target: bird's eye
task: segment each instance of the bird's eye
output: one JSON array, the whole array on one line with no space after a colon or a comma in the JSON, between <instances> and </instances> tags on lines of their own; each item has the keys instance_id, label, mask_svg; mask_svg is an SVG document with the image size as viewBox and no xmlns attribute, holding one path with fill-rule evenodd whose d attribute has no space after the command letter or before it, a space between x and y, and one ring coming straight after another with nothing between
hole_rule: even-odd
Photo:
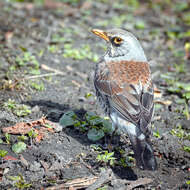
<instances>
[{"instance_id":1,"label":"bird's eye","mask_svg":"<svg viewBox=\"0 0 190 190\"><path fill-rule=\"evenodd\" d=\"M114 43L118 45L122 43L121 42L123 41L123 39L119 37L115 37L113 41Z\"/></svg>"}]
</instances>

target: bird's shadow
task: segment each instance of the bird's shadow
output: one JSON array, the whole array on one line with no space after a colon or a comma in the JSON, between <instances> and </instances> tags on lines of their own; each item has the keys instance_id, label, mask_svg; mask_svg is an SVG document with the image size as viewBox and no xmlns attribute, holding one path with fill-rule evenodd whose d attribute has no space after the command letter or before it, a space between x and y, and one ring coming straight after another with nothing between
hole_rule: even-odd
<instances>
[{"instance_id":1,"label":"bird's shadow","mask_svg":"<svg viewBox=\"0 0 190 190\"><path fill-rule=\"evenodd\" d=\"M30 101L24 102L22 103L27 104L31 106L32 107L38 106L43 115L45 115L47 119L53 122L59 122L59 121L63 114L67 112L68 111L74 111L78 118L82 120L87 110L82 109L78 109L70 108L70 106L66 104L61 104L50 101L43 100L39 100L37 101ZM80 132L74 127L68 127L70 128L65 128L63 131L65 134L75 139L80 143L86 146L89 146L94 143L88 139L86 133ZM132 180L136 180L137 179L137 175L134 172L130 167L125 168L120 166L118 167L119 166L115 167L112 167L112 169L116 176L120 177L122 179ZM110 138L110 136L106 136L106 138L102 139L96 143L99 145L102 145L102 148L105 144L105 142L107 138ZM114 143L117 141L117 144L119 140L119 136L115 136L117 137L114 137L115 141L111 142ZM115 144L115 146L119 146L117 145Z\"/></svg>"}]
</instances>

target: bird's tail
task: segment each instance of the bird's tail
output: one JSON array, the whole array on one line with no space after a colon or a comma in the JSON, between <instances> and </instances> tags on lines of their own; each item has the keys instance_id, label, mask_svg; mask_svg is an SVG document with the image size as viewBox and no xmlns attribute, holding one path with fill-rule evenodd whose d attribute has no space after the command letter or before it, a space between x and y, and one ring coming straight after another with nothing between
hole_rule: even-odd
<instances>
[{"instance_id":1,"label":"bird's tail","mask_svg":"<svg viewBox=\"0 0 190 190\"><path fill-rule=\"evenodd\" d=\"M157 169L157 164L156 160L154 156L154 152L149 139L147 136L146 138L143 134L139 136L132 136L130 135L129 137L132 144L133 149L135 158L136 159L136 163L139 168L145 170L152 170L152 171Z\"/></svg>"}]
</instances>

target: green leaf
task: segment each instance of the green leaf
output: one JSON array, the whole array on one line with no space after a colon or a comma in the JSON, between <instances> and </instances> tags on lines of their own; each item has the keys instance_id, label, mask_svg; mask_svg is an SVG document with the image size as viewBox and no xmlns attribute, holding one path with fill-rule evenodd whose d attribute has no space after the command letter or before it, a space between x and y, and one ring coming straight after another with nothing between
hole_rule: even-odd
<instances>
[{"instance_id":1,"label":"green leaf","mask_svg":"<svg viewBox=\"0 0 190 190\"><path fill-rule=\"evenodd\" d=\"M0 138L0 144L4 143L3 142L2 138L1 140Z\"/></svg>"},{"instance_id":2,"label":"green leaf","mask_svg":"<svg viewBox=\"0 0 190 190\"><path fill-rule=\"evenodd\" d=\"M187 98L185 99L190 99L190 92L187 92L183 94L183 97Z\"/></svg>"},{"instance_id":3,"label":"green leaf","mask_svg":"<svg viewBox=\"0 0 190 190\"><path fill-rule=\"evenodd\" d=\"M169 87L168 90L170 92L180 92L181 90L179 88L175 87Z\"/></svg>"},{"instance_id":4,"label":"green leaf","mask_svg":"<svg viewBox=\"0 0 190 190\"><path fill-rule=\"evenodd\" d=\"M185 151L189 153L190 153L190 147L189 146L185 146L183 147L184 151Z\"/></svg>"},{"instance_id":5,"label":"green leaf","mask_svg":"<svg viewBox=\"0 0 190 190\"><path fill-rule=\"evenodd\" d=\"M105 133L112 134L114 131L114 129L110 121L109 123L109 120L105 120L105 118L102 122L103 126L103 129Z\"/></svg>"},{"instance_id":6,"label":"green leaf","mask_svg":"<svg viewBox=\"0 0 190 190\"><path fill-rule=\"evenodd\" d=\"M70 112L67 112L61 117L59 121L60 125L64 126L63 127L63 128L74 125L77 121L78 122L76 114L72 111L68 111Z\"/></svg>"},{"instance_id":7,"label":"green leaf","mask_svg":"<svg viewBox=\"0 0 190 190\"><path fill-rule=\"evenodd\" d=\"M190 91L190 84L185 83L181 82L176 82L176 86L183 89L187 91Z\"/></svg>"},{"instance_id":8,"label":"green leaf","mask_svg":"<svg viewBox=\"0 0 190 190\"><path fill-rule=\"evenodd\" d=\"M183 99L179 98L175 100L177 104L184 104L185 103L185 99Z\"/></svg>"},{"instance_id":9,"label":"green leaf","mask_svg":"<svg viewBox=\"0 0 190 190\"><path fill-rule=\"evenodd\" d=\"M7 178L13 181L19 181L20 180L20 176L7 176Z\"/></svg>"},{"instance_id":10,"label":"green leaf","mask_svg":"<svg viewBox=\"0 0 190 190\"><path fill-rule=\"evenodd\" d=\"M104 138L104 131L102 129L98 130L94 128L93 128L89 130L87 135L89 140L96 141L102 138L103 136Z\"/></svg>"},{"instance_id":11,"label":"green leaf","mask_svg":"<svg viewBox=\"0 0 190 190\"><path fill-rule=\"evenodd\" d=\"M8 152L5 150L1 149L0 152L0 157L2 157L6 156Z\"/></svg>"},{"instance_id":12,"label":"green leaf","mask_svg":"<svg viewBox=\"0 0 190 190\"><path fill-rule=\"evenodd\" d=\"M157 138L161 138L159 131L158 130L155 132L153 132L153 136Z\"/></svg>"},{"instance_id":13,"label":"green leaf","mask_svg":"<svg viewBox=\"0 0 190 190\"><path fill-rule=\"evenodd\" d=\"M95 114L96 113L91 112L87 112L85 115L86 119L89 124L93 126L101 124L103 121L104 120Z\"/></svg>"},{"instance_id":14,"label":"green leaf","mask_svg":"<svg viewBox=\"0 0 190 190\"><path fill-rule=\"evenodd\" d=\"M17 143L12 146L12 150L16 153L20 153L26 149L26 144L23 142L19 142Z\"/></svg>"},{"instance_id":15,"label":"green leaf","mask_svg":"<svg viewBox=\"0 0 190 190\"><path fill-rule=\"evenodd\" d=\"M138 20L140 21L137 21L135 25L136 29L145 29L146 25L146 23L142 20Z\"/></svg>"},{"instance_id":16,"label":"green leaf","mask_svg":"<svg viewBox=\"0 0 190 190\"><path fill-rule=\"evenodd\" d=\"M190 180L186 181L186 184L189 185L190 185Z\"/></svg>"}]
</instances>

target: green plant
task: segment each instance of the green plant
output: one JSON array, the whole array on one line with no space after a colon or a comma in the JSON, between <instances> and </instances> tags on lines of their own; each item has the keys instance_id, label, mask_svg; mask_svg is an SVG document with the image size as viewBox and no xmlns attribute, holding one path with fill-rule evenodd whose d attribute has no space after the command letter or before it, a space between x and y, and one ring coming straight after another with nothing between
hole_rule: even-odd
<instances>
[{"instance_id":1,"label":"green plant","mask_svg":"<svg viewBox=\"0 0 190 190\"><path fill-rule=\"evenodd\" d=\"M3 141L0 137L0 144L3 144Z\"/></svg>"},{"instance_id":2,"label":"green plant","mask_svg":"<svg viewBox=\"0 0 190 190\"><path fill-rule=\"evenodd\" d=\"M30 81L29 84L32 88L39 91L43 91L45 89L44 84L42 81L38 81L34 80L36 81Z\"/></svg>"},{"instance_id":3,"label":"green plant","mask_svg":"<svg viewBox=\"0 0 190 190\"><path fill-rule=\"evenodd\" d=\"M18 135L18 140L23 141L27 140L29 138L27 136L23 135L19 136Z\"/></svg>"},{"instance_id":4,"label":"green plant","mask_svg":"<svg viewBox=\"0 0 190 190\"><path fill-rule=\"evenodd\" d=\"M5 133L5 139L7 144L11 144L10 143L11 138L10 140L11 136L9 133Z\"/></svg>"},{"instance_id":5,"label":"green plant","mask_svg":"<svg viewBox=\"0 0 190 190\"><path fill-rule=\"evenodd\" d=\"M56 53L58 50L58 46L56 45L52 45L48 46L48 51L52 53Z\"/></svg>"},{"instance_id":6,"label":"green plant","mask_svg":"<svg viewBox=\"0 0 190 190\"><path fill-rule=\"evenodd\" d=\"M12 146L12 148L13 152L18 153L18 154L22 152L26 149L26 144L25 143L20 141L20 142L17 143Z\"/></svg>"},{"instance_id":7,"label":"green plant","mask_svg":"<svg viewBox=\"0 0 190 190\"><path fill-rule=\"evenodd\" d=\"M190 140L190 133L189 133L184 130L183 130L181 125L180 125L178 126L177 127L177 128L171 130L170 133L175 136L176 136L181 139L185 139Z\"/></svg>"},{"instance_id":8,"label":"green plant","mask_svg":"<svg viewBox=\"0 0 190 190\"><path fill-rule=\"evenodd\" d=\"M90 46L88 45L84 45L81 47L77 49L73 48L71 44L65 44L64 49L63 57L66 58L72 58L78 60L88 59L94 62L97 62L98 58L97 54L92 53L91 50Z\"/></svg>"},{"instance_id":9,"label":"green plant","mask_svg":"<svg viewBox=\"0 0 190 190\"><path fill-rule=\"evenodd\" d=\"M107 190L108 189L108 185L104 185L104 186L97 189L98 190Z\"/></svg>"},{"instance_id":10,"label":"green plant","mask_svg":"<svg viewBox=\"0 0 190 190\"><path fill-rule=\"evenodd\" d=\"M185 111L184 109L183 113L186 117L188 121L190 118L189 109L187 103L185 103Z\"/></svg>"},{"instance_id":11,"label":"green plant","mask_svg":"<svg viewBox=\"0 0 190 190\"><path fill-rule=\"evenodd\" d=\"M186 181L186 184L189 185L190 185L190 180Z\"/></svg>"},{"instance_id":12,"label":"green plant","mask_svg":"<svg viewBox=\"0 0 190 190\"><path fill-rule=\"evenodd\" d=\"M83 132L87 132L88 131L87 135L89 140L96 141L100 139L105 136L105 133L110 134L112 134L113 130L112 125L109 121L109 120L102 118L91 112L87 112L84 117L84 120L79 119L76 114L72 111L68 111L70 112L66 112L61 118L59 122L64 128L69 126L73 126Z\"/></svg>"},{"instance_id":13,"label":"green plant","mask_svg":"<svg viewBox=\"0 0 190 190\"><path fill-rule=\"evenodd\" d=\"M31 109L30 106L23 104L19 104L15 102L17 101L10 99L8 101L4 103L4 108L5 108L11 111L16 115L20 117L28 115L31 113Z\"/></svg>"},{"instance_id":14,"label":"green plant","mask_svg":"<svg viewBox=\"0 0 190 190\"><path fill-rule=\"evenodd\" d=\"M185 151L189 153L190 153L190 147L189 146L185 146L183 147L184 151Z\"/></svg>"},{"instance_id":15,"label":"green plant","mask_svg":"<svg viewBox=\"0 0 190 190\"><path fill-rule=\"evenodd\" d=\"M101 162L105 164L109 163L110 165L114 165L114 161L117 159L114 157L113 158L114 152L108 153L108 151L103 151L99 154L98 155L96 159Z\"/></svg>"},{"instance_id":16,"label":"green plant","mask_svg":"<svg viewBox=\"0 0 190 190\"><path fill-rule=\"evenodd\" d=\"M22 175L20 174L17 176L7 176L8 179L14 181L15 182L14 185L16 187L19 189L24 189L29 188L33 185L32 184L26 183Z\"/></svg>"},{"instance_id":17,"label":"green plant","mask_svg":"<svg viewBox=\"0 0 190 190\"><path fill-rule=\"evenodd\" d=\"M6 150L1 149L0 152L0 157L2 157L2 158L6 156L8 153Z\"/></svg>"},{"instance_id":18,"label":"green plant","mask_svg":"<svg viewBox=\"0 0 190 190\"><path fill-rule=\"evenodd\" d=\"M36 138L38 134L32 129L27 133L30 138L32 139Z\"/></svg>"},{"instance_id":19,"label":"green plant","mask_svg":"<svg viewBox=\"0 0 190 190\"><path fill-rule=\"evenodd\" d=\"M153 132L153 136L157 138L161 138L160 134L158 128L156 132Z\"/></svg>"}]
</instances>

